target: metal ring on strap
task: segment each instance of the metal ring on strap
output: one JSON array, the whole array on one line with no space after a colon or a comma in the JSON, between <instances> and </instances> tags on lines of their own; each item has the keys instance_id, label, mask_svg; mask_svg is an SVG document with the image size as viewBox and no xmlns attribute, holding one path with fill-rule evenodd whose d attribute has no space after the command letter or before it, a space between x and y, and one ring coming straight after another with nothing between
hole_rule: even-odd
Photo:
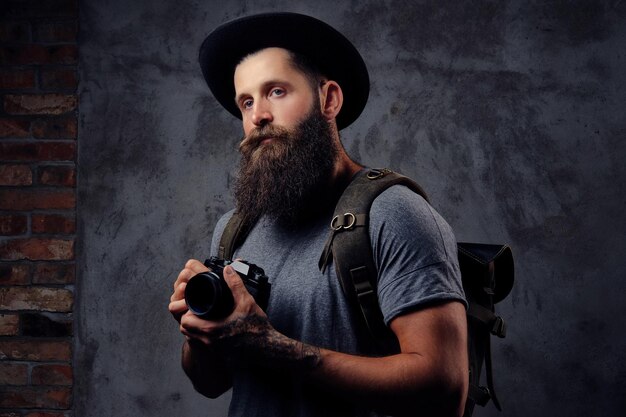
<instances>
[{"instance_id":1,"label":"metal ring on strap","mask_svg":"<svg viewBox=\"0 0 626 417\"><path fill-rule=\"evenodd\" d=\"M356 221L356 217L354 214L350 213L344 213L344 216L350 216L352 217L351 221L347 226L345 225L342 227L345 229L350 229L355 225Z\"/></svg>"},{"instance_id":2,"label":"metal ring on strap","mask_svg":"<svg viewBox=\"0 0 626 417\"><path fill-rule=\"evenodd\" d=\"M336 217L335 215L331 221L331 222L330 226L332 230L340 230L342 227L342 225L336 226L334 226L335 222L339 219L339 216L337 214Z\"/></svg>"},{"instance_id":3,"label":"metal ring on strap","mask_svg":"<svg viewBox=\"0 0 626 417\"><path fill-rule=\"evenodd\" d=\"M367 178L371 180L373 180L381 178L392 171L388 170L390 169L384 168L382 169L375 169L369 170L371 171L367 173Z\"/></svg>"},{"instance_id":4,"label":"metal ring on strap","mask_svg":"<svg viewBox=\"0 0 626 417\"><path fill-rule=\"evenodd\" d=\"M336 231L342 229L346 229L346 230L350 229L355 226L356 222L356 216L352 213L347 212L349 213L344 213L344 220L346 216L347 217L351 217L351 219L347 225L339 224L335 225L337 224L339 220L339 215L334 216L332 220L330 225L331 229Z\"/></svg>"}]
</instances>

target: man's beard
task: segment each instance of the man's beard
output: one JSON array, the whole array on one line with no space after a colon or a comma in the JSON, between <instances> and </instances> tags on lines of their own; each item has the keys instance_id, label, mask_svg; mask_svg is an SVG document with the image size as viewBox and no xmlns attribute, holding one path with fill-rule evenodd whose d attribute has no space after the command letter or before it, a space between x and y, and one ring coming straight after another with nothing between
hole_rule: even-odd
<instances>
[{"instance_id":1,"label":"man's beard","mask_svg":"<svg viewBox=\"0 0 626 417\"><path fill-rule=\"evenodd\" d=\"M264 215L277 221L284 226L294 227L328 207L331 193L329 189L333 172L339 151L330 125L317 108L313 108L307 117L293 129L288 129L270 125L255 129L243 139L240 149L242 158L235 188L235 197L237 210L244 215L249 222L255 222ZM271 142L262 144L263 139L272 138Z\"/></svg>"}]
</instances>

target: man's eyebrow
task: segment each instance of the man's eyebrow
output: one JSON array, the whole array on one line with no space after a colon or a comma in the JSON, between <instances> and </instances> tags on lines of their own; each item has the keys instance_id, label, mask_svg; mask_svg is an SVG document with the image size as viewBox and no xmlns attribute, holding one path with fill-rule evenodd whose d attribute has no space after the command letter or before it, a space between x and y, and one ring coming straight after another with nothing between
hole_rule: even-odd
<instances>
[{"instance_id":1,"label":"man's eyebrow","mask_svg":"<svg viewBox=\"0 0 626 417\"><path fill-rule=\"evenodd\" d=\"M262 83L261 88L262 89L266 89L271 86L276 85L285 86L289 86L293 85L289 82L285 80L281 79L271 79L273 80L268 80ZM244 92L243 92L235 96L235 103L239 103L243 98L249 95L248 93Z\"/></svg>"}]
</instances>

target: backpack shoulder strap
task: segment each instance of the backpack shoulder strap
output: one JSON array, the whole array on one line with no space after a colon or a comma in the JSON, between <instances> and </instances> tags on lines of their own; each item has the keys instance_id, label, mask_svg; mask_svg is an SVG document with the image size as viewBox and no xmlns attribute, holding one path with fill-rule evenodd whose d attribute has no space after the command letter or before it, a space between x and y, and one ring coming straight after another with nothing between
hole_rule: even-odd
<instances>
[{"instance_id":1,"label":"backpack shoulder strap","mask_svg":"<svg viewBox=\"0 0 626 417\"><path fill-rule=\"evenodd\" d=\"M231 260L235 250L246 238L252 227L245 220L244 216L235 211L227 223L222 233L218 250L218 257L222 259Z\"/></svg>"},{"instance_id":2,"label":"backpack shoulder strap","mask_svg":"<svg viewBox=\"0 0 626 417\"><path fill-rule=\"evenodd\" d=\"M374 199L391 186L400 184L408 187L426 199L426 194L420 186L409 178L386 169L374 169L361 171L347 187L337 203L330 226L331 230L319 263L320 270L324 271L332 259L344 294L352 305L358 305L367 328L381 349L386 350L390 349L397 350L397 341L388 327L384 323L377 296L377 272L374 261L369 234L369 212Z\"/></svg>"}]
</instances>

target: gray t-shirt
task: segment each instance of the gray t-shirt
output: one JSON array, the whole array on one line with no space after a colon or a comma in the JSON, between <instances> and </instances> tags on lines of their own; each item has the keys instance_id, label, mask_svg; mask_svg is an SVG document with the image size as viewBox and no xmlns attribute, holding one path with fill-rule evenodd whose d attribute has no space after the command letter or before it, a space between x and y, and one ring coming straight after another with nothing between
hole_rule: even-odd
<instances>
[{"instance_id":1,"label":"gray t-shirt","mask_svg":"<svg viewBox=\"0 0 626 417\"><path fill-rule=\"evenodd\" d=\"M322 274L318 267L318 261L329 233L330 216L293 233L263 218L257 223L242 246L235 252L235 256L262 267L270 279L271 290L267 313L271 324L280 332L291 338L316 346L353 354L371 354L373 350L370 336L356 323L358 319L343 294L333 264ZM421 197L404 186L394 186L382 193L374 202L370 211L370 234L375 264L379 272L378 285L378 298L386 324L397 316L437 301L456 300L465 303L458 264L456 243L452 230L442 217ZM339 396L312 387L302 380L295 380L280 372L262 366L235 371L232 398L229 415L246 417L263 416L373 416L377 414L359 408ZM212 244L212 255L216 254L222 232L233 211L222 217L216 226Z\"/></svg>"}]
</instances>

